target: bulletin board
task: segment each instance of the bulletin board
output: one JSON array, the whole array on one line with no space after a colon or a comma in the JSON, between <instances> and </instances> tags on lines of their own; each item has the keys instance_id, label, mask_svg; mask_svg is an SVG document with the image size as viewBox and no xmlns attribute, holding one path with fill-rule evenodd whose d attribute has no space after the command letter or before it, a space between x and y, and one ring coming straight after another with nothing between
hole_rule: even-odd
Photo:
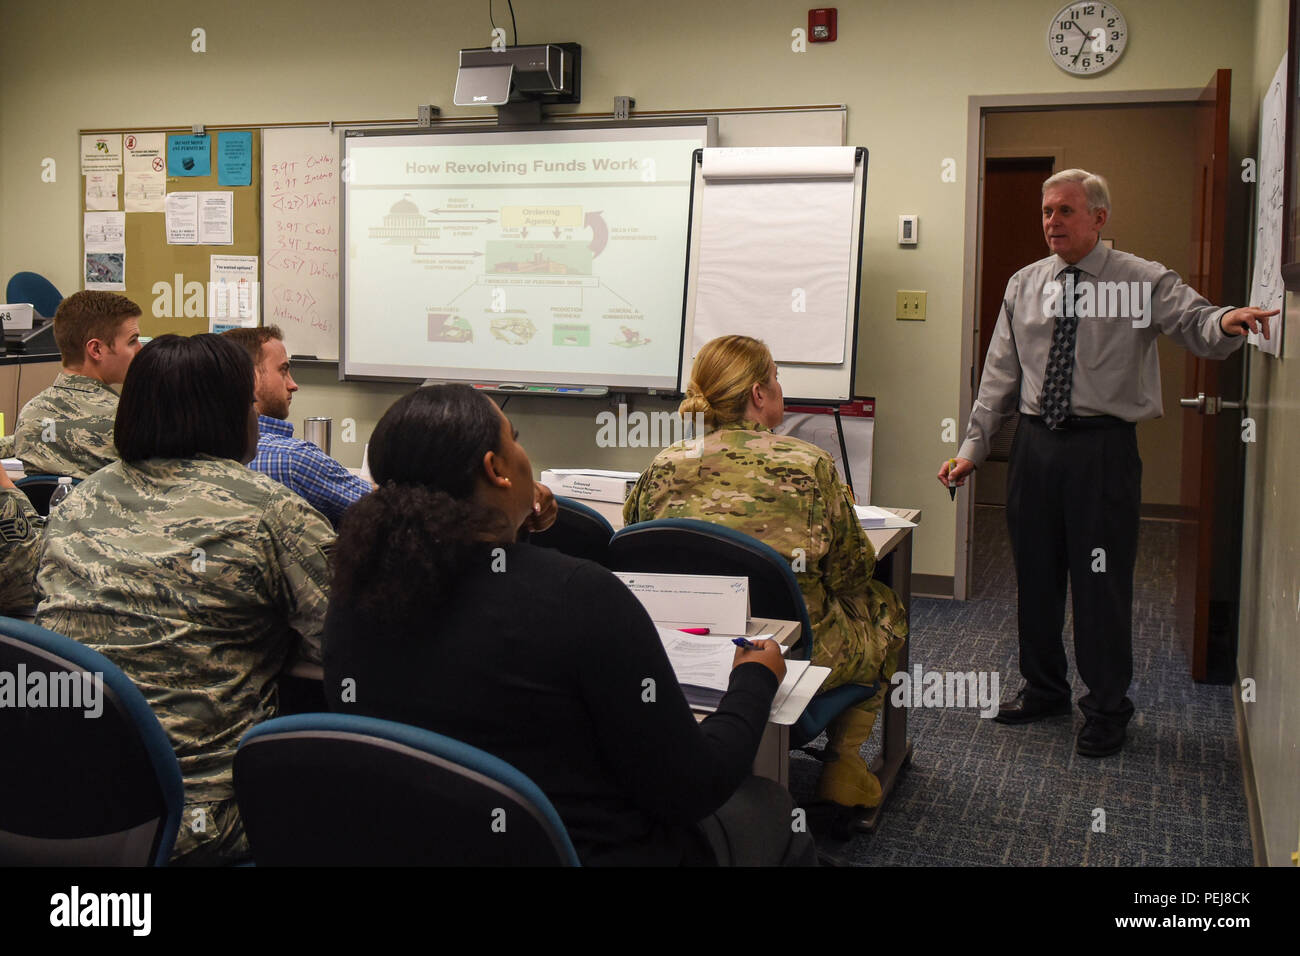
<instances>
[{"instance_id":1,"label":"bulletin board","mask_svg":"<svg viewBox=\"0 0 1300 956\"><path fill-rule=\"evenodd\" d=\"M261 130L257 127L210 130L210 175L174 176L166 170L165 193L220 191L233 192L232 244L178 245L167 243L164 212L125 212L125 289L118 291L142 307L141 333L149 337L171 332L188 335L209 331L208 285L211 273L211 256L261 256ZM219 185L220 138L237 132L251 132L250 180L247 186ZM169 137L194 135L189 128L84 129L77 140L80 155L81 136L106 134L117 135L164 133ZM84 289L86 256L84 226L87 209L87 175L80 174L79 201L82 227L79 264ZM125 172L117 176L117 212L125 210ZM189 283L200 283L203 294L195 296L196 288ZM166 291L154 289L157 283L165 283ZM259 261L257 279L261 278Z\"/></svg>"}]
</instances>

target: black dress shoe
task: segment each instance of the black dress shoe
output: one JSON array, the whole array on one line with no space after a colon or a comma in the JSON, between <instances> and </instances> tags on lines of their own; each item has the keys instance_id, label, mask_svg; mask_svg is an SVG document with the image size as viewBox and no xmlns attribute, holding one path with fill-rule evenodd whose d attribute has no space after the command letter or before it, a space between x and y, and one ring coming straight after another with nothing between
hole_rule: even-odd
<instances>
[{"instance_id":1,"label":"black dress shoe","mask_svg":"<svg viewBox=\"0 0 1300 956\"><path fill-rule=\"evenodd\" d=\"M1069 698L1057 701L1045 701L1029 695L1022 689L1012 701L1001 705L997 714L993 719L998 722L1006 724L1024 724L1052 717L1069 715L1073 706Z\"/></svg>"},{"instance_id":2,"label":"black dress shoe","mask_svg":"<svg viewBox=\"0 0 1300 956\"><path fill-rule=\"evenodd\" d=\"M1121 750L1126 737L1124 725L1117 725L1094 718L1087 718L1077 737L1076 752L1081 755L1096 758L1108 756Z\"/></svg>"}]
</instances>

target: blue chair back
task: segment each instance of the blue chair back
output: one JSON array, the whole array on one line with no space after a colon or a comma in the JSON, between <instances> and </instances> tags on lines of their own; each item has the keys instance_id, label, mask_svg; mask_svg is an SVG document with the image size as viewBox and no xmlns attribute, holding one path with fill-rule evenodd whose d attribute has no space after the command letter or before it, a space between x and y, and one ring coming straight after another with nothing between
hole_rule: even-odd
<instances>
[{"instance_id":1,"label":"blue chair back","mask_svg":"<svg viewBox=\"0 0 1300 956\"><path fill-rule=\"evenodd\" d=\"M16 487L23 491L40 516L48 516L50 507L50 499L58 484L59 476L47 474L31 474L15 482ZM81 479L73 477L71 486L75 487L81 483Z\"/></svg>"},{"instance_id":2,"label":"blue chair back","mask_svg":"<svg viewBox=\"0 0 1300 956\"><path fill-rule=\"evenodd\" d=\"M637 523L619 530L610 542L608 566L613 570L652 573L683 573L745 577L749 579L750 604L752 616L797 621L800 625L800 646L793 652L803 659L809 658L812 644L812 630L802 593L788 560L770 546L751 536L721 524L696 519L666 518Z\"/></svg>"},{"instance_id":3,"label":"blue chair back","mask_svg":"<svg viewBox=\"0 0 1300 956\"><path fill-rule=\"evenodd\" d=\"M99 653L68 638L25 621L0 616L0 675L13 675L12 693L24 695L22 707L12 698L0 706L0 865L165 865L172 853L184 803L184 789L178 762L169 739L142 694L117 666ZM97 702L102 711L94 717L92 675L103 675ZM34 706L39 684L45 684L44 706Z\"/></svg>"},{"instance_id":4,"label":"blue chair back","mask_svg":"<svg viewBox=\"0 0 1300 956\"><path fill-rule=\"evenodd\" d=\"M6 303L31 303L39 315L52 319L63 297L54 285L42 275L32 272L18 272L11 277L6 286Z\"/></svg>"},{"instance_id":5,"label":"blue chair back","mask_svg":"<svg viewBox=\"0 0 1300 956\"><path fill-rule=\"evenodd\" d=\"M602 514L582 502L567 497L557 496L558 513L555 523L544 532L531 534L529 543L543 547L552 548L570 556L594 561L603 565L607 563L610 540L614 533L612 526Z\"/></svg>"},{"instance_id":6,"label":"blue chair back","mask_svg":"<svg viewBox=\"0 0 1300 956\"><path fill-rule=\"evenodd\" d=\"M609 567L613 570L658 573L689 573L748 577L750 584L751 613L755 616L800 622L802 643L790 655L810 659L813 637L804 597L787 559L770 546L750 536L720 524L693 519L667 518L630 525L617 532L610 543ZM798 721L791 727L791 747L798 749L817 737L840 712L875 695L880 685L846 684L815 695Z\"/></svg>"},{"instance_id":7,"label":"blue chair back","mask_svg":"<svg viewBox=\"0 0 1300 956\"><path fill-rule=\"evenodd\" d=\"M502 760L476 748L425 729L390 721L353 715L319 713L277 718L252 728L241 741L234 760L234 781L239 808L257 865L437 865L460 866L523 865L579 865L576 853L554 806L528 777Z\"/></svg>"}]
</instances>

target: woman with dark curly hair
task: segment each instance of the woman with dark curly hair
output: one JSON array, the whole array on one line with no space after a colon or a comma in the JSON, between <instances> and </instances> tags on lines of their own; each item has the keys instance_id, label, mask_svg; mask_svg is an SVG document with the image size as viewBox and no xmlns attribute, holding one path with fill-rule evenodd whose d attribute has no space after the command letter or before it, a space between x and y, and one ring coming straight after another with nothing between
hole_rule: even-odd
<instances>
[{"instance_id":1,"label":"woman with dark curly hair","mask_svg":"<svg viewBox=\"0 0 1300 956\"><path fill-rule=\"evenodd\" d=\"M778 647L770 641L737 653L729 689L715 714L698 724L686 703L653 624L636 598L611 573L591 562L516 541L534 511L532 466L507 417L485 396L462 384L421 387L395 403L378 423L369 444L369 461L378 489L348 509L341 526L324 641L326 686L332 709L419 725L496 754L528 775L554 803L584 864L681 864L810 862L816 856L807 834L792 832L789 794L749 773L784 666ZM656 689L653 703L644 699L647 678ZM356 692L341 699L345 679Z\"/></svg>"}]
</instances>

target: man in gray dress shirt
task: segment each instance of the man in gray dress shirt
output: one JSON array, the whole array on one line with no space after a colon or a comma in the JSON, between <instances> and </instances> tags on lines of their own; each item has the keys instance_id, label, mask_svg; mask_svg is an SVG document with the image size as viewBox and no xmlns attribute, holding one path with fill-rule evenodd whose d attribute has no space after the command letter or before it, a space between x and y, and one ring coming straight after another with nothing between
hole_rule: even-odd
<instances>
[{"instance_id":1,"label":"man in gray dress shirt","mask_svg":"<svg viewBox=\"0 0 1300 956\"><path fill-rule=\"evenodd\" d=\"M1109 217L1110 199L1104 178L1073 168L1054 175L1043 184L1043 230L1051 255L1020 270L1010 279L987 355L980 388L955 465L945 462L937 475L942 483L959 485L987 457L991 438L1017 408L1022 416L1011 453L1007 495L1007 517L1017 576L1020 667L1026 686L995 717L1002 723L1021 724L1071 712L1063 634L1067 574L1072 587L1076 665L1088 692L1078 703L1086 718L1075 747L1081 755L1099 757L1120 751L1134 706L1126 695L1132 677L1131 610L1141 494L1141 466L1134 424L1163 414L1156 337L1163 333L1202 358L1223 359L1244 343L1246 331L1268 333L1268 312L1253 308L1220 308L1208 302L1163 265L1103 247L1098 238Z\"/></svg>"}]
</instances>

